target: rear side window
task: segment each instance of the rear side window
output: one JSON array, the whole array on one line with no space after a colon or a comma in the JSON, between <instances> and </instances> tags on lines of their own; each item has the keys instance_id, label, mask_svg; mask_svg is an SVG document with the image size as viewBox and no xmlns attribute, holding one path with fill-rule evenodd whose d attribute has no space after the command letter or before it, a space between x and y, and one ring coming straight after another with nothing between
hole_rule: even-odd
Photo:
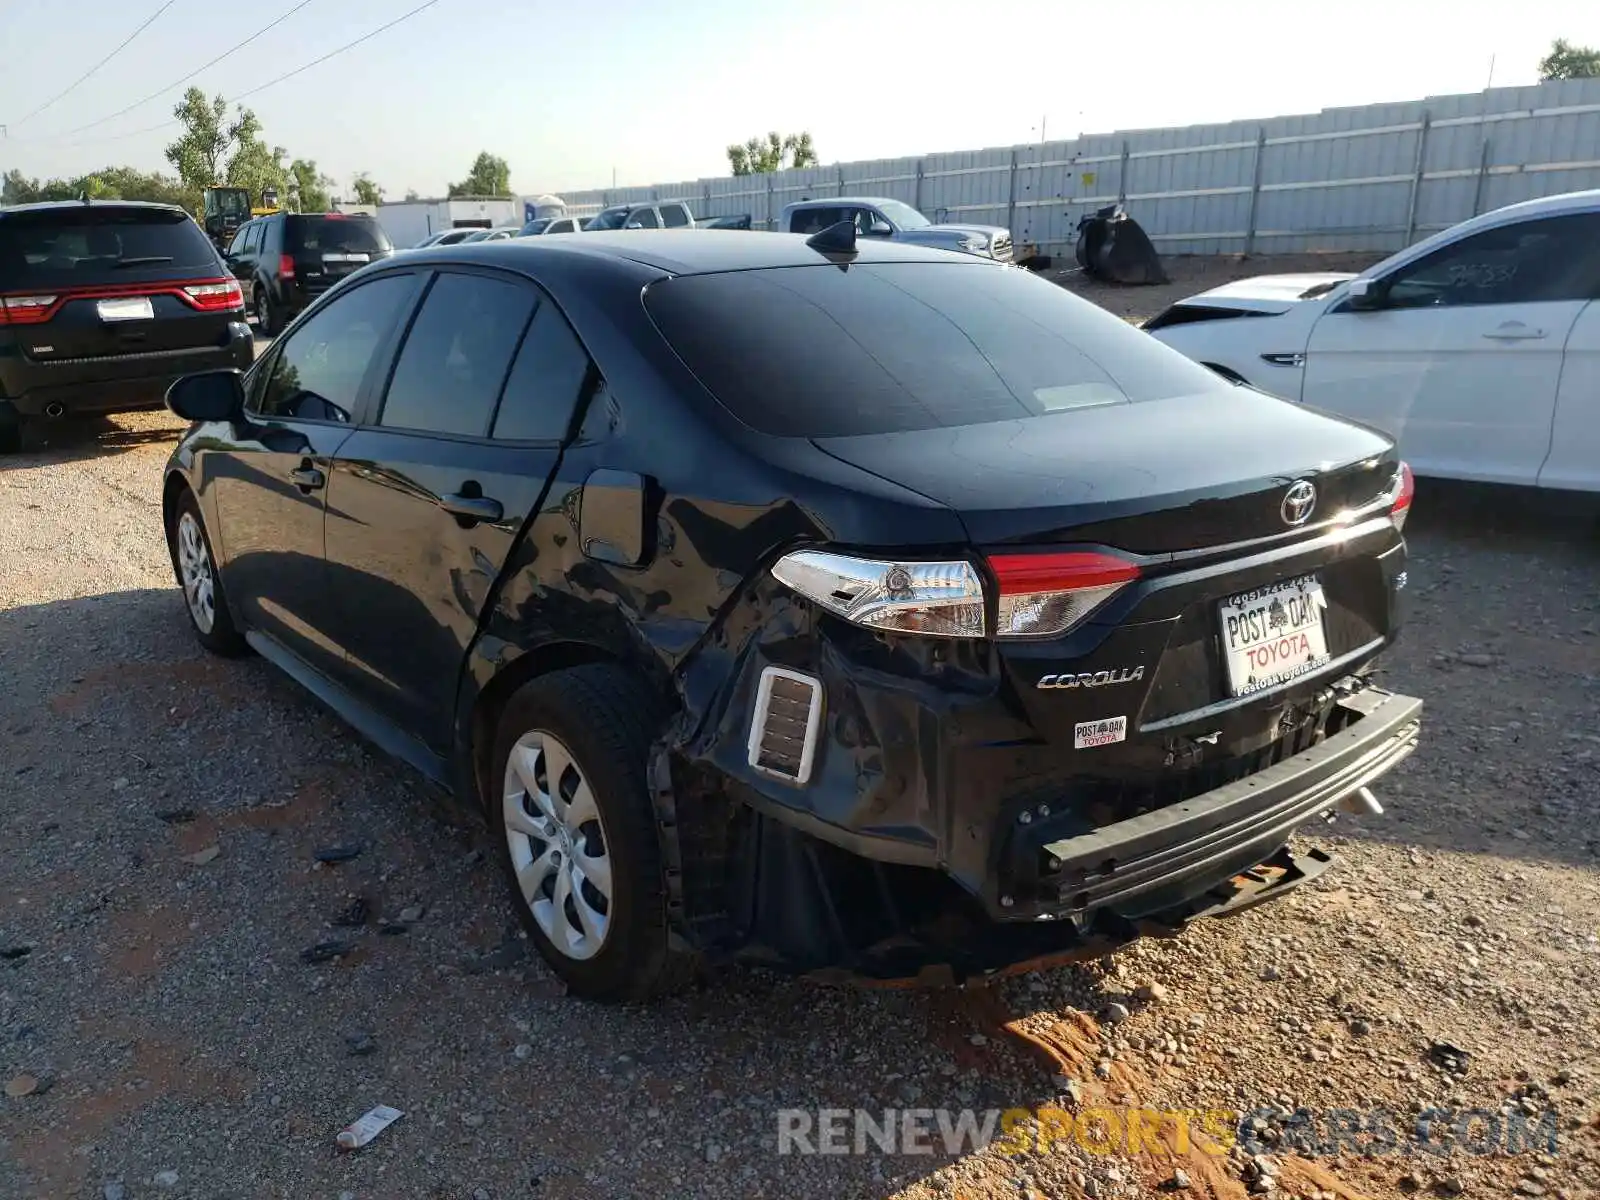
<instances>
[{"instance_id":1,"label":"rear side window","mask_svg":"<svg viewBox=\"0 0 1600 1200\"><path fill-rule=\"evenodd\" d=\"M590 370L591 360L568 323L554 305L546 301L540 305L518 351L494 422L493 437L499 440L558 441L564 438Z\"/></svg>"},{"instance_id":2,"label":"rear side window","mask_svg":"<svg viewBox=\"0 0 1600 1200\"><path fill-rule=\"evenodd\" d=\"M454 435L484 436L537 297L528 285L482 276L447 273L436 278L406 338L389 385L380 420L382 426Z\"/></svg>"},{"instance_id":3,"label":"rear side window","mask_svg":"<svg viewBox=\"0 0 1600 1200\"><path fill-rule=\"evenodd\" d=\"M88 206L0 214L0 292L42 287L64 287L113 281L127 276L129 269L170 269L172 275L215 275L219 269L212 244L188 215L174 210Z\"/></svg>"},{"instance_id":4,"label":"rear side window","mask_svg":"<svg viewBox=\"0 0 1600 1200\"><path fill-rule=\"evenodd\" d=\"M358 253L374 254L392 250L392 244L381 226L372 218L332 215L302 215L288 218L288 245L285 252Z\"/></svg>"},{"instance_id":5,"label":"rear side window","mask_svg":"<svg viewBox=\"0 0 1600 1200\"><path fill-rule=\"evenodd\" d=\"M985 423L1226 389L1219 377L1097 306L1022 270L953 261L770 269L679 277L650 286L645 306L668 341L721 404L743 423L770 435L808 437L850 436Z\"/></svg>"}]
</instances>

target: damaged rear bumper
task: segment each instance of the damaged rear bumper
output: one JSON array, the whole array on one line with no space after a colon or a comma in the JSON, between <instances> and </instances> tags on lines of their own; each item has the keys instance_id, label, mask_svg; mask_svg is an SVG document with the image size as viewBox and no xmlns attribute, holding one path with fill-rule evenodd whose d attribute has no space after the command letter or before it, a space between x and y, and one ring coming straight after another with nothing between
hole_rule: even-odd
<instances>
[{"instance_id":1,"label":"damaged rear bumper","mask_svg":"<svg viewBox=\"0 0 1600 1200\"><path fill-rule=\"evenodd\" d=\"M1105 908L1132 919L1177 906L1272 855L1298 826L1325 813L1390 770L1417 748L1423 702L1414 698L1372 689L1339 698L1336 704L1359 718L1304 751L1192 799L1072 836L1054 836L1047 822L1037 820L1019 828L1007 850L1001 902L1006 918L1072 917Z\"/></svg>"}]
</instances>

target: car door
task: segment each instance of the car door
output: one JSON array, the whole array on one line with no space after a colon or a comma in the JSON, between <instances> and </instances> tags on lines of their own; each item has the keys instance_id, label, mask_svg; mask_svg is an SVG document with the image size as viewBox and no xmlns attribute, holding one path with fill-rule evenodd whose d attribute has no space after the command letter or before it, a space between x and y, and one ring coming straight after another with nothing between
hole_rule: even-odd
<instances>
[{"instance_id":1,"label":"car door","mask_svg":"<svg viewBox=\"0 0 1600 1200\"><path fill-rule=\"evenodd\" d=\"M1600 491L1600 298L1586 304L1567 339L1548 455L1538 477L1540 487ZM1591 251L1596 265L1594 296L1600 297L1600 243L1596 242Z\"/></svg>"},{"instance_id":2,"label":"car door","mask_svg":"<svg viewBox=\"0 0 1600 1200\"><path fill-rule=\"evenodd\" d=\"M253 278L256 257L254 248L259 246L261 231L261 222L249 222L239 230L228 250L226 260L231 273L240 281L247 307L252 303Z\"/></svg>"},{"instance_id":3,"label":"car door","mask_svg":"<svg viewBox=\"0 0 1600 1200\"><path fill-rule=\"evenodd\" d=\"M1369 423L1396 437L1403 453L1419 473L1489 482L1535 484L1549 447L1565 343L1588 299L1583 252L1600 234L1595 213L1542 217L1481 230L1403 265L1374 282L1369 308L1357 309L1347 300L1335 301L1313 327L1307 349L1301 400Z\"/></svg>"},{"instance_id":4,"label":"car door","mask_svg":"<svg viewBox=\"0 0 1600 1200\"><path fill-rule=\"evenodd\" d=\"M496 578L524 522L537 508L559 456L577 402L592 378L591 361L555 304L525 278L453 267L435 275L399 351L374 417L341 446L330 484L327 554L330 576L351 632L347 647L358 696L399 728L443 754L449 749L454 701L461 667Z\"/></svg>"},{"instance_id":5,"label":"car door","mask_svg":"<svg viewBox=\"0 0 1600 1200\"><path fill-rule=\"evenodd\" d=\"M288 332L250 372L245 417L227 454L207 455L217 512L222 578L231 606L244 627L268 635L311 666L333 677L341 674L343 654L324 564L324 511L333 454L350 435L371 372L422 282L420 272L376 278L351 290Z\"/></svg>"}]
</instances>

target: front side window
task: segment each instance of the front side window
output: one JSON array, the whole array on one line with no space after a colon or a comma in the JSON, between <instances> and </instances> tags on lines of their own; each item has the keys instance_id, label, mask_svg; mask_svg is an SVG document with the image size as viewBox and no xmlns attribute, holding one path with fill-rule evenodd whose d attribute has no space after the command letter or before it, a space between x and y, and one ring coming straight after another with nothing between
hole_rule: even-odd
<instances>
[{"instance_id":1,"label":"front side window","mask_svg":"<svg viewBox=\"0 0 1600 1200\"><path fill-rule=\"evenodd\" d=\"M509 280L475 275L447 273L436 278L405 340L385 399L379 423L386 427L463 436L484 436L537 297L528 285Z\"/></svg>"},{"instance_id":2,"label":"front side window","mask_svg":"<svg viewBox=\"0 0 1600 1200\"><path fill-rule=\"evenodd\" d=\"M245 244L251 233L253 227L247 226L240 229L230 244L226 254L230 256L237 256L243 253Z\"/></svg>"},{"instance_id":3,"label":"front side window","mask_svg":"<svg viewBox=\"0 0 1600 1200\"><path fill-rule=\"evenodd\" d=\"M1396 309L1469 306L1579 300L1600 297L1600 213L1581 213L1532 220L1485 230L1442 248L1394 272L1384 282L1384 308Z\"/></svg>"},{"instance_id":4,"label":"front side window","mask_svg":"<svg viewBox=\"0 0 1600 1200\"><path fill-rule=\"evenodd\" d=\"M586 229L593 231L621 230L631 210L625 205L606 207L587 223Z\"/></svg>"},{"instance_id":5,"label":"front side window","mask_svg":"<svg viewBox=\"0 0 1600 1200\"><path fill-rule=\"evenodd\" d=\"M665 227L670 228L688 227L693 223L686 206L680 203L674 203L661 206L662 221Z\"/></svg>"},{"instance_id":6,"label":"front side window","mask_svg":"<svg viewBox=\"0 0 1600 1200\"><path fill-rule=\"evenodd\" d=\"M790 232L799 233L808 235L816 233L848 218L846 210L837 207L829 206L796 210L792 215L790 225Z\"/></svg>"},{"instance_id":7,"label":"front side window","mask_svg":"<svg viewBox=\"0 0 1600 1200\"><path fill-rule=\"evenodd\" d=\"M1027 272L964 263L895 263L768 269L675 277L649 286L645 306L667 341L723 407L744 424L770 435L816 438L933 429L1057 414L1068 420L1073 410L1230 389L1220 377L1105 310Z\"/></svg>"},{"instance_id":8,"label":"front side window","mask_svg":"<svg viewBox=\"0 0 1600 1200\"><path fill-rule=\"evenodd\" d=\"M289 335L273 363L254 410L263 417L348 423L354 414L363 381L378 350L414 293L417 276L406 274L378 278L331 299Z\"/></svg>"},{"instance_id":9,"label":"front side window","mask_svg":"<svg viewBox=\"0 0 1600 1200\"><path fill-rule=\"evenodd\" d=\"M658 228L659 224L654 210L650 208L642 208L635 211L629 218L627 227L635 227L651 229Z\"/></svg>"}]
</instances>

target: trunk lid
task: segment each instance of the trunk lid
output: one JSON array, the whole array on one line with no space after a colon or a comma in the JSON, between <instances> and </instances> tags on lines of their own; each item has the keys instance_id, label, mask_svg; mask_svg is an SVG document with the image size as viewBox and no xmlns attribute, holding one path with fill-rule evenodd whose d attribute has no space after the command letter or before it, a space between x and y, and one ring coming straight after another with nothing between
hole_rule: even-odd
<instances>
[{"instance_id":1,"label":"trunk lid","mask_svg":"<svg viewBox=\"0 0 1600 1200\"><path fill-rule=\"evenodd\" d=\"M1304 524L1312 528L1337 511L1370 503L1388 487L1396 462L1390 441L1374 431L1243 388L974 425L812 439L826 453L948 505L958 512L978 548L1090 541L1147 556L1205 549L1282 534L1289 529L1281 510L1290 484L1307 478L1318 490L1315 508Z\"/></svg>"}]
</instances>

